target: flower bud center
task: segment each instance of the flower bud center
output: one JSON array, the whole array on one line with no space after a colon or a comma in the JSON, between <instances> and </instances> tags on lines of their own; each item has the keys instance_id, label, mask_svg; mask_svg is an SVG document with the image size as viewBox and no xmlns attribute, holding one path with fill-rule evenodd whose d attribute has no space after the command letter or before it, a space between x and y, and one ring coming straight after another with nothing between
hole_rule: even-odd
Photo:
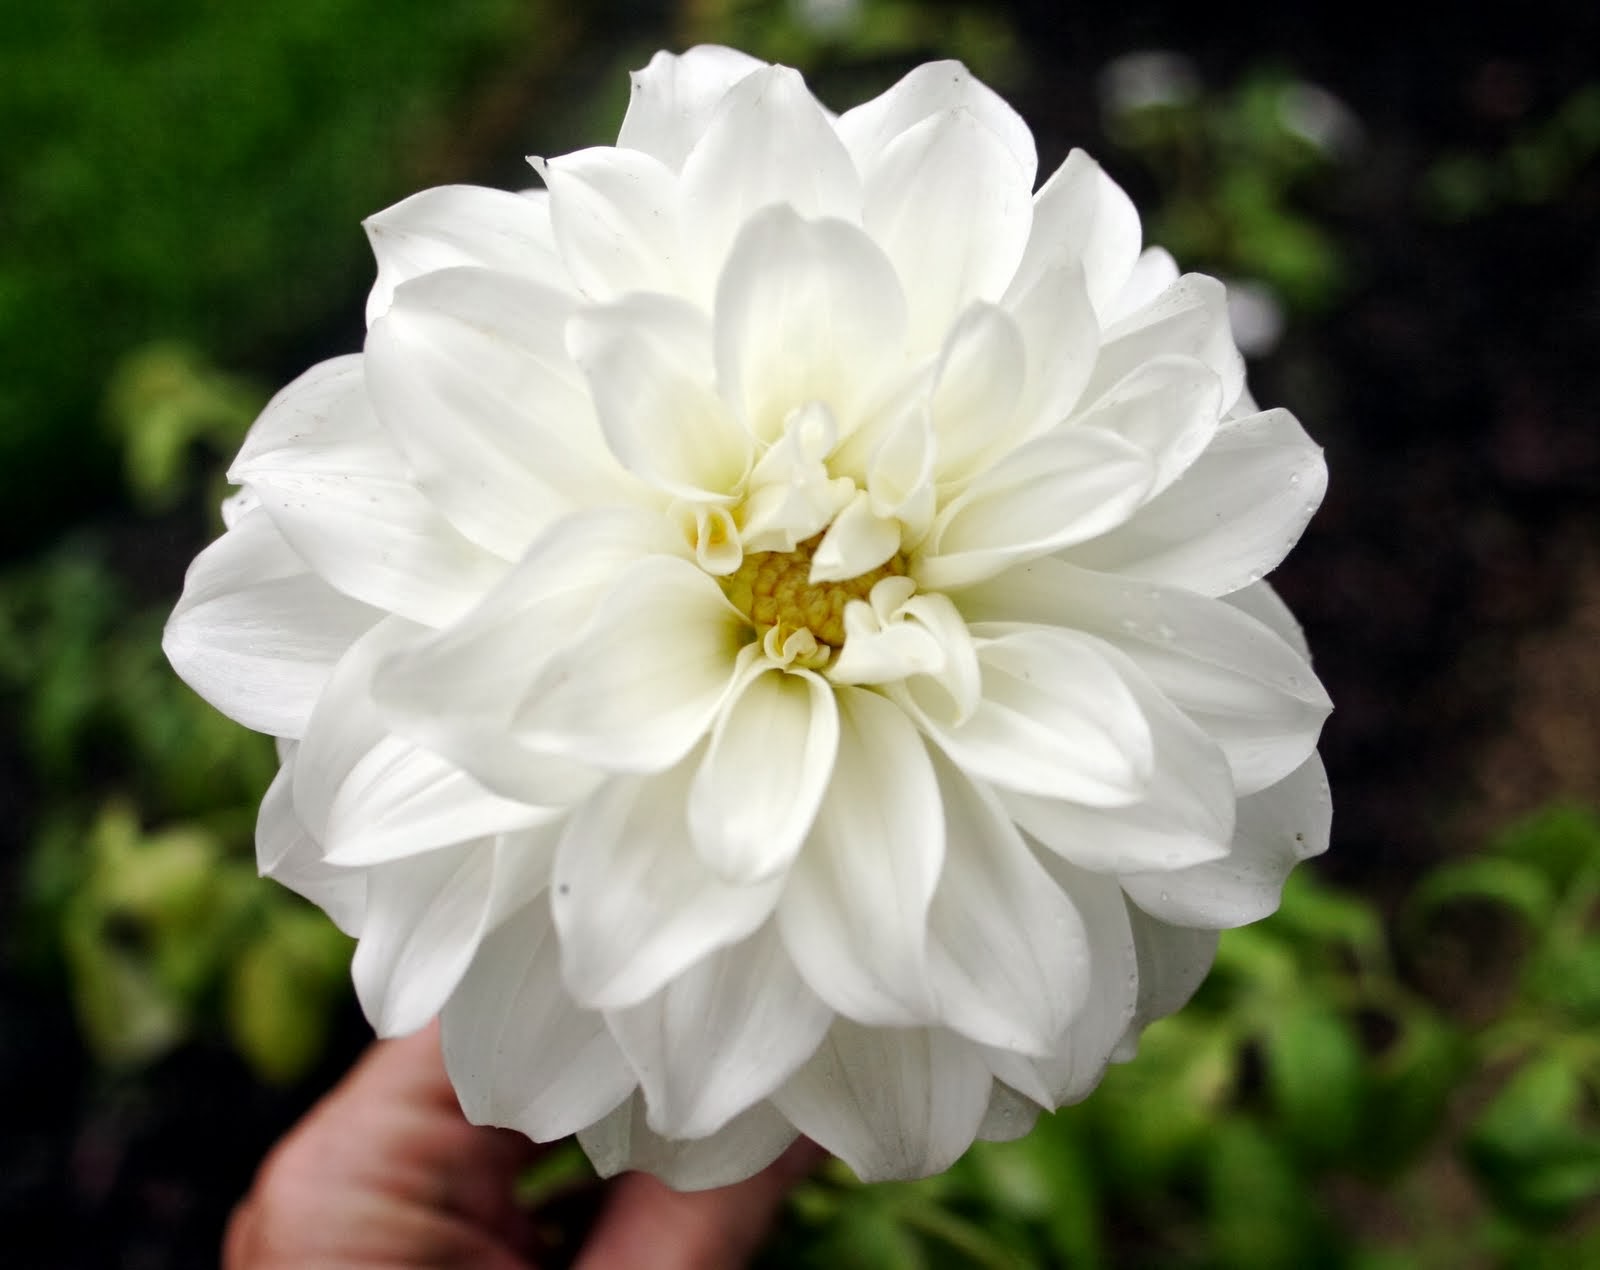
<instances>
[{"instance_id":1,"label":"flower bud center","mask_svg":"<svg viewBox=\"0 0 1600 1270\"><path fill-rule=\"evenodd\" d=\"M822 537L821 533L801 543L793 552L762 552L746 554L738 570L718 580L730 601L764 631L777 626L781 638L799 630L809 630L817 642L838 649L845 643L843 613L850 600L866 600L873 586L883 578L906 574L905 560L899 553L879 567L850 579L812 584L809 579L812 558Z\"/></svg>"}]
</instances>

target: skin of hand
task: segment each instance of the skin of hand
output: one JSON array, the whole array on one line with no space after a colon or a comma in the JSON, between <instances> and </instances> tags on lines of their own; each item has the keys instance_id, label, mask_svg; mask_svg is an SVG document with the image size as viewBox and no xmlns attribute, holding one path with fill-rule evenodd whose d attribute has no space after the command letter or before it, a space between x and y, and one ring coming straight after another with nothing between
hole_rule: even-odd
<instances>
[{"instance_id":1,"label":"skin of hand","mask_svg":"<svg viewBox=\"0 0 1600 1270\"><path fill-rule=\"evenodd\" d=\"M514 1201L514 1180L540 1149L516 1132L470 1125L463 1116L444 1071L436 1026L410 1037L376 1042L353 1069L270 1153L229 1224L224 1247L224 1270L373 1270L377 1267L456 1267L475 1270L530 1270L531 1225ZM575 1265L580 1270L721 1270L744 1265L765 1235L787 1190L821 1159L820 1149L802 1139L769 1168L744 1182L717 1190L680 1194L646 1174L619 1177Z\"/></svg>"}]
</instances>

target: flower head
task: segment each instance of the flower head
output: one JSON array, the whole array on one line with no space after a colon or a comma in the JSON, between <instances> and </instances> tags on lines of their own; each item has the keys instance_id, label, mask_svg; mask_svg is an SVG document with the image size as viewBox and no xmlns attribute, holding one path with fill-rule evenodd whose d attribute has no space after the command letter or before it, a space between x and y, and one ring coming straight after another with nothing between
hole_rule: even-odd
<instances>
[{"instance_id":1,"label":"flower head","mask_svg":"<svg viewBox=\"0 0 1600 1270\"><path fill-rule=\"evenodd\" d=\"M442 1011L446 1062L468 1115L547 1139L575 1132L602 1171L642 1166L682 1186L718 1185L752 1173L804 1132L872 1178L941 1170L978 1137L1016 1137L1042 1108L1083 1097L1147 1022L1180 1006L1209 966L1218 930L1271 912L1290 866L1325 846L1330 810L1315 744L1328 705L1294 621L1262 579L1298 538L1326 483L1321 453L1284 410L1259 411L1247 395L1219 284L1146 249L1128 198L1079 151L1036 190L1033 138L1006 104L954 62L922 66L883 95L835 118L792 70L700 47L639 71L618 144L535 162L544 190L430 189L367 222L378 265L364 353L319 364L272 400L235 460L227 532L194 562L165 643L184 679L238 721L281 738L283 766L260 811L259 864L356 934L355 987L380 1033L407 1032Z\"/></svg>"}]
</instances>

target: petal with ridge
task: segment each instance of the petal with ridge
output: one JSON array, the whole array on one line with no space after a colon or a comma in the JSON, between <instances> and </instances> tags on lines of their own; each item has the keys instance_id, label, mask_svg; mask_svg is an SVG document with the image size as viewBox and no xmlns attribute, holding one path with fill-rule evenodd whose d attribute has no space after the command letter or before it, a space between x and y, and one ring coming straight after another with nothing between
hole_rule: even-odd
<instances>
[{"instance_id":1,"label":"petal with ridge","mask_svg":"<svg viewBox=\"0 0 1600 1270\"><path fill-rule=\"evenodd\" d=\"M996 1077L1046 1108L1076 1103L1094 1089L1135 1014L1139 969L1136 957L1136 937L1115 879L1087 873L1046 852L1039 858L1055 884L1069 897L1080 914L1086 935L1087 965L1083 972L1088 986L1087 1000L1044 1057L1035 1057L992 1047L983 1052Z\"/></svg>"},{"instance_id":2,"label":"petal with ridge","mask_svg":"<svg viewBox=\"0 0 1600 1270\"><path fill-rule=\"evenodd\" d=\"M972 1040L1011 1051L1045 1054L1084 1006L1091 992L1090 953L1084 921L1073 901L1040 865L992 791L981 788L937 754L933 755L946 822L946 858L928 915L930 978L944 1025Z\"/></svg>"},{"instance_id":3,"label":"petal with ridge","mask_svg":"<svg viewBox=\"0 0 1600 1270\"><path fill-rule=\"evenodd\" d=\"M712 360L710 332L703 315L685 300L651 293L637 293L607 306L581 311L568 326L567 339L572 356L587 377L603 435L617 461L636 476L668 494L694 502L729 501L749 470L753 454L751 438L727 412L711 384Z\"/></svg>"},{"instance_id":4,"label":"petal with ridge","mask_svg":"<svg viewBox=\"0 0 1600 1270\"><path fill-rule=\"evenodd\" d=\"M1238 800L1238 823L1231 850L1225 858L1172 873L1128 873L1120 879L1131 899L1148 913L1172 924L1217 929L1241 926L1269 916L1280 904L1283 884L1294 865L1327 849L1332 811L1326 776L1320 758L1315 753L1277 785Z\"/></svg>"},{"instance_id":5,"label":"petal with ridge","mask_svg":"<svg viewBox=\"0 0 1600 1270\"><path fill-rule=\"evenodd\" d=\"M976 78L958 61L946 60L919 65L882 94L843 113L835 124L860 173L871 174L884 152L899 136L930 116L960 109L970 114L1000 140L1031 188L1038 162L1033 137L1025 122L1006 101Z\"/></svg>"},{"instance_id":6,"label":"petal with ridge","mask_svg":"<svg viewBox=\"0 0 1600 1270\"><path fill-rule=\"evenodd\" d=\"M1082 269L1089 299L1103 322L1134 268L1141 241L1140 221L1131 200L1084 151L1075 149L1033 197L1032 226L1025 251L1010 284L1010 295L1019 297L1055 268L1075 265Z\"/></svg>"},{"instance_id":7,"label":"petal with ridge","mask_svg":"<svg viewBox=\"0 0 1600 1270\"><path fill-rule=\"evenodd\" d=\"M1154 750L1150 724L1119 668L1107 659L1093 641L1070 632L1022 628L982 642L977 653L982 672L982 694L976 709L961 725L949 726L922 704L923 686L914 679L891 689L931 738L966 772L999 788L1102 807L1124 808L1143 797L1153 776Z\"/></svg>"},{"instance_id":8,"label":"petal with ridge","mask_svg":"<svg viewBox=\"0 0 1600 1270\"><path fill-rule=\"evenodd\" d=\"M573 996L587 1008L612 1009L639 1004L710 953L746 938L769 917L781 889L780 882L731 887L703 865L694 849L687 820L688 787L696 765L693 759L659 776L615 778L573 811L559 844L552 884L552 909L561 941L564 980Z\"/></svg>"},{"instance_id":9,"label":"petal with ridge","mask_svg":"<svg viewBox=\"0 0 1600 1270\"><path fill-rule=\"evenodd\" d=\"M1018 563L1091 540L1125 522L1143 503L1154 473L1149 455L1137 445L1110 432L1084 428L1054 429L1018 447L984 472L943 508L911 571L926 589L946 590L970 585Z\"/></svg>"},{"instance_id":10,"label":"petal with ridge","mask_svg":"<svg viewBox=\"0 0 1600 1270\"><path fill-rule=\"evenodd\" d=\"M637 289L673 293L683 290L682 249L677 230L677 194L675 174L656 158L629 148L596 147L538 162L537 166L550 191L551 216L556 242L577 289L591 300L605 302Z\"/></svg>"},{"instance_id":11,"label":"petal with ridge","mask_svg":"<svg viewBox=\"0 0 1600 1270\"><path fill-rule=\"evenodd\" d=\"M670 1138L701 1138L718 1131L736 1116L765 1099L815 1051L833 1019L832 1011L804 984L771 924L744 942L715 952L677 977L657 994L638 1005L608 1013L609 1026L639 1077L652 1130Z\"/></svg>"},{"instance_id":12,"label":"petal with ridge","mask_svg":"<svg viewBox=\"0 0 1600 1270\"><path fill-rule=\"evenodd\" d=\"M366 905L367 879L365 870L344 868L325 863L320 845L307 831L294 810L292 790L294 764L291 752L261 800L255 834L256 856L260 875L269 877L321 908L341 931L350 936L359 936Z\"/></svg>"},{"instance_id":13,"label":"petal with ridge","mask_svg":"<svg viewBox=\"0 0 1600 1270\"><path fill-rule=\"evenodd\" d=\"M944 830L937 785L923 743L900 709L875 693L855 687L839 687L840 737L834 772L808 841L790 869L778 911L780 932L792 958L810 987L836 1010L866 1023L895 1027L930 1021L936 1012L927 979L926 926L928 909L943 862Z\"/></svg>"},{"instance_id":14,"label":"petal with ridge","mask_svg":"<svg viewBox=\"0 0 1600 1270\"><path fill-rule=\"evenodd\" d=\"M705 129L684 161L681 178L680 231L707 300L740 229L762 208L775 204L787 205L803 218L835 217L858 222L862 197L859 177L824 108L814 99L798 71L780 65L755 70L732 86L716 106Z\"/></svg>"},{"instance_id":15,"label":"petal with ridge","mask_svg":"<svg viewBox=\"0 0 1600 1270\"><path fill-rule=\"evenodd\" d=\"M658 51L645 68L630 74L632 92L617 145L650 154L676 173L695 143L705 131L721 99L738 81L768 65L739 51L721 46L699 45L680 54Z\"/></svg>"},{"instance_id":16,"label":"petal with ridge","mask_svg":"<svg viewBox=\"0 0 1600 1270\"><path fill-rule=\"evenodd\" d=\"M456 266L476 266L539 280L564 290L569 284L552 232L548 196L542 191L515 193L468 185L452 185L426 189L368 218L363 224L379 268L366 310L369 326L387 311L396 288L415 277Z\"/></svg>"},{"instance_id":17,"label":"petal with ridge","mask_svg":"<svg viewBox=\"0 0 1600 1270\"><path fill-rule=\"evenodd\" d=\"M1273 410L1222 422L1209 448L1174 483L1107 534L1067 549L1063 558L1082 567L1213 596L1234 592L1256 581L1277 566L1299 538L1326 490L1327 472L1322 452L1287 410Z\"/></svg>"},{"instance_id":18,"label":"petal with ridge","mask_svg":"<svg viewBox=\"0 0 1600 1270\"><path fill-rule=\"evenodd\" d=\"M839 736L838 714L831 687L816 674L754 661L715 721L709 746L690 788L688 814L695 847L704 862L721 878L733 883L750 883L774 876L788 867L810 830L833 771Z\"/></svg>"},{"instance_id":19,"label":"petal with ridge","mask_svg":"<svg viewBox=\"0 0 1600 1270\"><path fill-rule=\"evenodd\" d=\"M741 643L749 623L729 603L714 580L685 560L660 555L639 562L620 575L573 642L547 660L511 723L514 736L533 750L609 770L659 771L680 761L710 730L742 666L758 646Z\"/></svg>"},{"instance_id":20,"label":"petal with ridge","mask_svg":"<svg viewBox=\"0 0 1600 1270\"><path fill-rule=\"evenodd\" d=\"M907 313L898 278L886 256L860 228L840 220L806 221L788 204L761 209L740 230L717 285L714 334L718 387L731 410L760 442L777 442L792 412L818 400L830 410L842 437L852 431L882 384L900 367Z\"/></svg>"},{"instance_id":21,"label":"petal with ridge","mask_svg":"<svg viewBox=\"0 0 1600 1270\"><path fill-rule=\"evenodd\" d=\"M284 540L265 510L259 507L238 518L236 524L204 550L189 567L182 595L163 631L162 650L182 680L224 714L250 729L281 737L299 739L333 668L359 637L384 615L378 610L342 594L316 575Z\"/></svg>"},{"instance_id":22,"label":"petal with ridge","mask_svg":"<svg viewBox=\"0 0 1600 1270\"><path fill-rule=\"evenodd\" d=\"M469 1121L515 1128L536 1141L552 1141L582 1129L606 1115L633 1092L636 1079L598 1011L583 1010L571 999L561 979L558 943L547 903L535 899L484 938L470 966L442 1012L442 1046L447 1070Z\"/></svg>"},{"instance_id":23,"label":"petal with ridge","mask_svg":"<svg viewBox=\"0 0 1600 1270\"><path fill-rule=\"evenodd\" d=\"M911 314L910 345L914 354L936 351L956 317L974 300L997 300L1005 290L1025 246L1032 217L1030 198L1031 177L1000 137L965 109L930 114L888 144L866 182L862 217L866 229L885 250L900 276Z\"/></svg>"},{"instance_id":24,"label":"petal with ridge","mask_svg":"<svg viewBox=\"0 0 1600 1270\"><path fill-rule=\"evenodd\" d=\"M768 1103L758 1103L707 1137L680 1140L664 1138L649 1128L643 1097L636 1094L603 1119L577 1133L578 1140L599 1177L609 1178L625 1170L648 1171L674 1189L687 1192L727 1186L756 1174L777 1159L799 1135L793 1126Z\"/></svg>"},{"instance_id":25,"label":"petal with ridge","mask_svg":"<svg viewBox=\"0 0 1600 1270\"><path fill-rule=\"evenodd\" d=\"M796 1128L845 1161L863 1182L924 1177L946 1170L972 1143L987 1109L993 1080L975 1045L943 1029L863 1027L840 1018L811 1059L771 1100Z\"/></svg>"}]
</instances>

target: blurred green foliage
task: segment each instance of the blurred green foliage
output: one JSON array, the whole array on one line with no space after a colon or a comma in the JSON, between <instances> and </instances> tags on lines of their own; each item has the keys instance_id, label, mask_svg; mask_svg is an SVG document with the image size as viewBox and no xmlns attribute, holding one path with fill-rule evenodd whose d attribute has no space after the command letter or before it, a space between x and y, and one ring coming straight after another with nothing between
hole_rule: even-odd
<instances>
[{"instance_id":1,"label":"blurred green foliage","mask_svg":"<svg viewBox=\"0 0 1600 1270\"><path fill-rule=\"evenodd\" d=\"M1506 205L1551 203L1565 192L1580 172L1600 157L1600 82L1590 82L1574 92L1549 115L1526 122L1498 151L1488 152L1459 149L1440 154L1425 171L1421 193L1423 204L1437 219L1453 223L1476 219Z\"/></svg>"},{"instance_id":2,"label":"blurred green foliage","mask_svg":"<svg viewBox=\"0 0 1600 1270\"><path fill-rule=\"evenodd\" d=\"M68 0L58 4L0 4L0 107L7 138L0 164L0 345L17 355L0 385L0 542L26 541L114 493L115 447L95 422L112 365L122 354L160 338L202 343L212 355L232 361L316 328L361 288L367 258L358 222L414 184L419 150L449 143L440 127L454 91L540 9L517 0L330 0L314 5L223 5L204 0L148 0L136 5Z\"/></svg>"},{"instance_id":3,"label":"blurred green foliage","mask_svg":"<svg viewBox=\"0 0 1600 1270\"><path fill-rule=\"evenodd\" d=\"M319 1057L330 1010L347 979L348 942L300 899L256 879L252 845L255 808L277 765L272 743L223 719L173 677L159 649L160 614L135 611L101 544L86 538L0 580L0 703L20 724L22 745L38 801L28 812L35 827L24 873L22 907L11 951L43 979L57 978L68 991L88 1045L102 1062L117 1067L147 1063L202 1030L223 1029L244 1056L267 1080L292 1080Z\"/></svg>"},{"instance_id":4,"label":"blurred green foliage","mask_svg":"<svg viewBox=\"0 0 1600 1270\"><path fill-rule=\"evenodd\" d=\"M1108 68L1101 92L1108 136L1150 170L1161 191L1161 205L1147 221L1148 239L1167 247L1184 265L1266 285L1297 312L1319 312L1340 297L1349 281L1349 261L1335 234L1304 205L1304 197L1354 156L1362 141L1360 126L1346 107L1325 90L1281 68L1260 68L1223 93L1206 87L1186 60L1171 53L1135 54Z\"/></svg>"}]
</instances>

